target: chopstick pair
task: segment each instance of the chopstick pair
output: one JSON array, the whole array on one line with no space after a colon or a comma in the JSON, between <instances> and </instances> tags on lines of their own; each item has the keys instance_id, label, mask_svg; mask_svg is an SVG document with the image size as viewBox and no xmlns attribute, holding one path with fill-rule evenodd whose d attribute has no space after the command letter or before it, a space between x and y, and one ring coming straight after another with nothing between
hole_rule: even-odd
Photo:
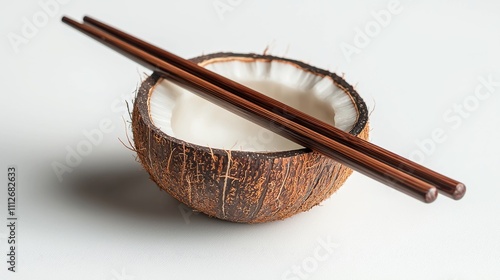
<instances>
[{"instance_id":1,"label":"chopstick pair","mask_svg":"<svg viewBox=\"0 0 500 280\"><path fill-rule=\"evenodd\" d=\"M457 200L463 197L465 193L465 186L461 183L429 169L400 156L345 132L258 92L206 69L117 29L89 17L84 17L84 25L63 16L62 21L148 68L158 72L175 83L188 89L204 98L269 129L287 138L333 159L355 170L411 196L421 201L429 203L435 200L438 192Z\"/></svg>"}]
</instances>

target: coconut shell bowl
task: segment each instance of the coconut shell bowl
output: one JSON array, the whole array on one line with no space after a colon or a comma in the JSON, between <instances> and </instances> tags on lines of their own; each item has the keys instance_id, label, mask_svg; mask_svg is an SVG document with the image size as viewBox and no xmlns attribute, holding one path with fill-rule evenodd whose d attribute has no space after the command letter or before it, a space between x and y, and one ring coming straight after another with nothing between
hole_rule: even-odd
<instances>
[{"instance_id":1,"label":"coconut shell bowl","mask_svg":"<svg viewBox=\"0 0 500 280\"><path fill-rule=\"evenodd\" d=\"M361 173L425 203L433 202L439 192L455 200L461 199L467 190L464 184L368 142L368 117L366 105L352 87L336 74L294 60L267 55L219 53L202 56L188 61L95 19L85 16L83 24L64 16L62 21L146 67L155 71L141 85L134 103L132 122L135 149L142 164L159 187L195 210L223 220L245 223L258 223L283 219L310 209L332 195L345 181L352 172L347 166L355 169Z\"/></svg>"},{"instance_id":2,"label":"coconut shell bowl","mask_svg":"<svg viewBox=\"0 0 500 280\"><path fill-rule=\"evenodd\" d=\"M215 105L162 78L158 73L154 73L141 84L134 105L132 119L134 145L141 163L159 187L181 202L195 210L223 220L244 223L259 223L280 220L310 209L328 198L337 191L351 174L352 170L330 158L303 147ZM335 74L294 60L269 55L217 53L191 59L197 64L245 85L365 140L368 138L368 115L365 103L351 85Z\"/></svg>"}]
</instances>

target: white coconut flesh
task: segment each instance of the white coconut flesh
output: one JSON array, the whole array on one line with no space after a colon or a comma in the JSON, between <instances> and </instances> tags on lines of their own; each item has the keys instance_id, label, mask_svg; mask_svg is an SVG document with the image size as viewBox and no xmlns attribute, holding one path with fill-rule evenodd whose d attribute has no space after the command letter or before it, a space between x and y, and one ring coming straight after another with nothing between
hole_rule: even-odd
<instances>
[{"instance_id":1,"label":"white coconut flesh","mask_svg":"<svg viewBox=\"0 0 500 280\"><path fill-rule=\"evenodd\" d=\"M167 80L162 80L153 89L150 96L149 104L150 114L153 124L168 135L187 142L216 149L262 152L272 152L294 150L303 147L241 117L234 114L178 86ZM352 129L357 119L357 112L350 96L337 86L330 77L323 77L286 62L277 60L246 60L238 59L230 60L225 59L214 59L202 65L208 69L245 85L325 122L333 125L347 132Z\"/></svg>"}]
</instances>

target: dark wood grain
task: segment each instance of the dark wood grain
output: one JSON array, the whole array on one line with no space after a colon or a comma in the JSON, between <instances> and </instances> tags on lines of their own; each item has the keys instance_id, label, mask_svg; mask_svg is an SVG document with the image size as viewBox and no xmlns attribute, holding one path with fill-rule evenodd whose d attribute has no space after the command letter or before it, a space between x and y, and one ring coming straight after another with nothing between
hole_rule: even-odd
<instances>
[{"instance_id":1,"label":"dark wood grain","mask_svg":"<svg viewBox=\"0 0 500 280\"><path fill-rule=\"evenodd\" d=\"M365 141L361 143L358 139L331 126L261 94L256 95L260 98L255 98L255 90L247 95L247 88L231 81L217 85L214 78L201 77L193 74L172 63L166 62L164 57L158 57L159 53L143 50L94 26L79 23L64 16L63 21L82 32L107 45L144 66L160 73L172 81L188 89L202 97L293 141L332 158L357 171L424 202L431 202L435 200L437 195L437 190L432 184L415 176L415 168L413 164L407 168L399 168L402 162L397 162L396 166L388 164L386 161L373 157L373 145ZM393 154L377 147L376 152L386 157ZM427 169L424 177L431 181L435 172ZM449 185L453 180L443 180L442 175L439 179ZM239 89L240 95L234 94L233 89ZM233 88L231 92L221 86L228 88ZM353 145L353 139L358 143ZM335 137L330 136L335 133Z\"/></svg>"}]
</instances>

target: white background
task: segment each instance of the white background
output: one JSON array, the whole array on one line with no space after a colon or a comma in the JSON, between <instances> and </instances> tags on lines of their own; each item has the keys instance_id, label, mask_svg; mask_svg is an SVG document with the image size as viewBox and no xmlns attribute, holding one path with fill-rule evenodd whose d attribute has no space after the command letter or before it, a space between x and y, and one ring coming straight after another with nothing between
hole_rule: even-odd
<instances>
[{"instance_id":1,"label":"white background","mask_svg":"<svg viewBox=\"0 0 500 280\"><path fill-rule=\"evenodd\" d=\"M342 45L355 45L356 28L363 29L374 20L373 13L387 8L389 1L211 1L93 1L71 0L59 5L47 23L18 45L11 44L12 33L22 37L23 20L44 12L37 1L2 1L0 16L0 54L1 126L0 164L2 183L7 181L7 166L13 164L18 166L18 270L15 274L7 271L7 227L0 226L0 279L284 279L406 279L500 279L500 190L498 183L500 124L500 87L494 87L489 97L479 100L473 95L481 77L500 81L500 5L498 1L400 1L401 10L356 54L347 57L341 50ZM428 140L435 129L443 131L446 137L424 156L425 165L467 183L468 191L464 199L457 202L441 196L434 204L426 205L355 173L339 191L319 206L284 221L257 225L234 224L190 213L166 193L159 191L134 159L134 153L125 148L118 139L126 140L125 111L115 107L131 99L146 70L61 23L59 18L64 14L80 20L87 13L187 58L210 52L224 51L261 53L268 45L272 54L297 59L344 75L348 82L355 84L371 109L371 141L406 156L422 150L416 142ZM64 163L68 148L74 148L85 139L82 131L97 129L101 120L112 120L113 128L72 173L65 173L60 183L50 165L55 162ZM323 261L315 259L315 252L321 244L319 240L335 242L336 246ZM0 220L6 224L6 186L0 189ZM462 117L452 110L465 101L469 106ZM231 10L217 12L213 4L232 3ZM298 266L304 274L287 273ZM444 118L448 113L455 121Z\"/></svg>"}]
</instances>

